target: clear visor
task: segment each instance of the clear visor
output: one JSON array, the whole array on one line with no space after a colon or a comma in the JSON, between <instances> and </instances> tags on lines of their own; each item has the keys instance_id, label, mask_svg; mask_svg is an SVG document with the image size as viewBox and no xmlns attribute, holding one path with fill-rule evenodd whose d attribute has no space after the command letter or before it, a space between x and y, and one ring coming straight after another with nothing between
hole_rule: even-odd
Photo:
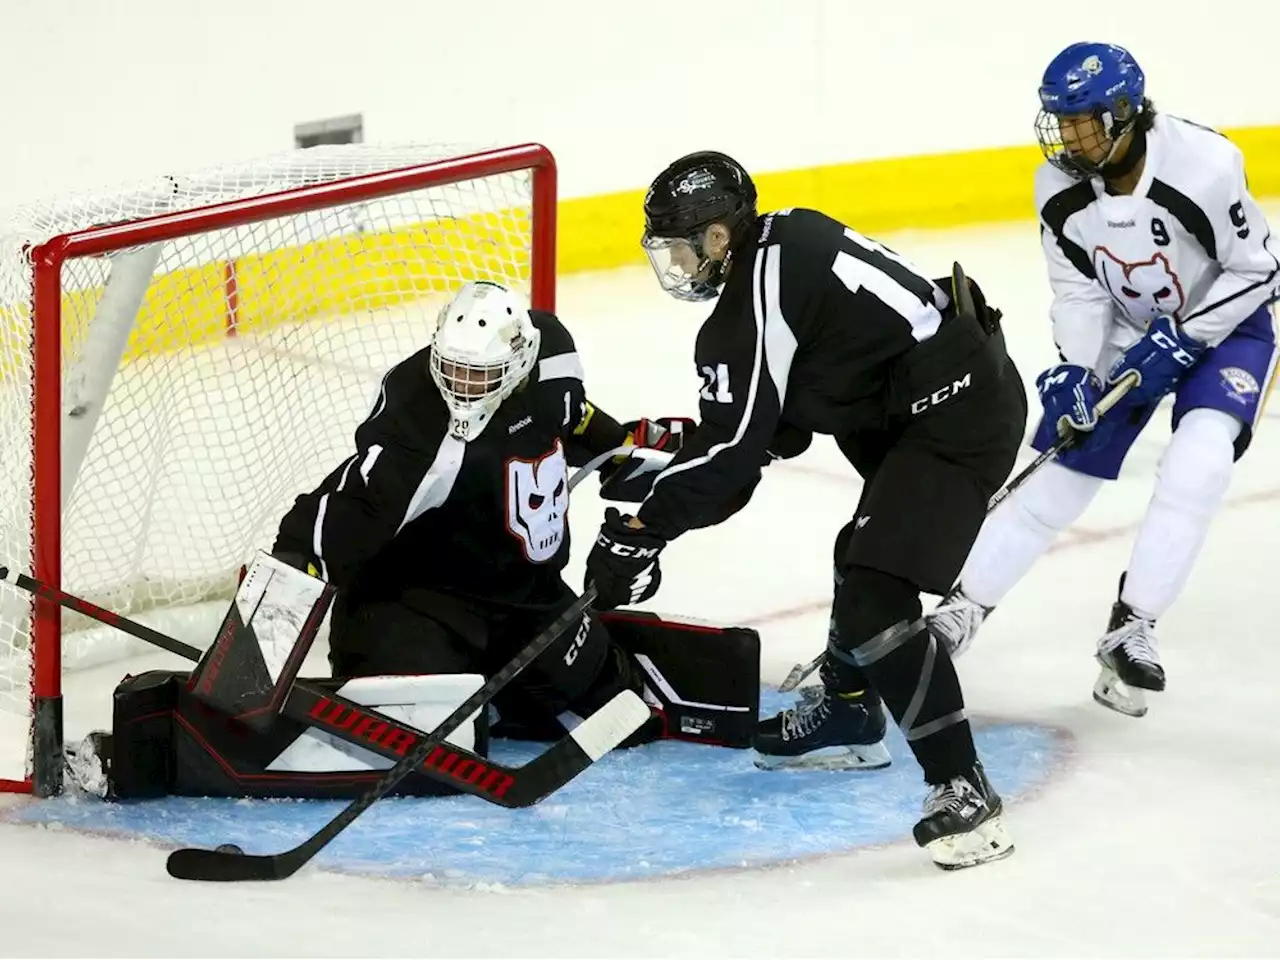
<instances>
[{"instance_id":1,"label":"clear visor","mask_svg":"<svg viewBox=\"0 0 1280 960\"><path fill-rule=\"evenodd\" d=\"M713 264L700 258L688 239L655 237L645 233L641 243L648 256L654 271L664 291L680 299L699 301L709 299L716 295L716 288L709 281L713 268Z\"/></svg>"}]
</instances>

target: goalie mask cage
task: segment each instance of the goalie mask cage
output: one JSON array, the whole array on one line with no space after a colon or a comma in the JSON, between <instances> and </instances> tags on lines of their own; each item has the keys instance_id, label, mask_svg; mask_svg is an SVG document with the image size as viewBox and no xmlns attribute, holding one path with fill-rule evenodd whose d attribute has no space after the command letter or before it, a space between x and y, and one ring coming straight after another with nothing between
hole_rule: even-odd
<instances>
[{"instance_id":1,"label":"goalie mask cage","mask_svg":"<svg viewBox=\"0 0 1280 960\"><path fill-rule=\"evenodd\" d=\"M490 279L520 290L536 308L554 310L556 173L552 154L537 144L491 149L356 144L319 147L20 208L0 229L0 562L123 614L150 617L203 605L225 611L241 564L273 542L277 523L295 499L352 456L354 427L370 413L386 370L428 343L440 306L467 280ZM0 789L50 795L61 791L63 670L124 654L120 636L6 585L0 585L0 732L9 741L0 755ZM208 634L185 637L203 648L221 612L207 620Z\"/></svg>"}]
</instances>

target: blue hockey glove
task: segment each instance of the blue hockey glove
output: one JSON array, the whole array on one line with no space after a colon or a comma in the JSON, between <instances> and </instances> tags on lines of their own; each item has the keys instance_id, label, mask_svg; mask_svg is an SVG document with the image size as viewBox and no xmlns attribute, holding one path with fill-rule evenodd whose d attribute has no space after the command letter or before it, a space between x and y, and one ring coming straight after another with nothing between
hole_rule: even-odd
<instances>
[{"instance_id":1,"label":"blue hockey glove","mask_svg":"<svg viewBox=\"0 0 1280 960\"><path fill-rule=\"evenodd\" d=\"M1121 402L1126 407L1140 407L1155 403L1176 386L1177 382L1203 355L1206 345L1184 334L1171 316L1161 316L1152 321L1145 335L1115 361L1108 374L1108 383L1115 384L1132 372L1136 372L1140 379Z\"/></svg>"},{"instance_id":2,"label":"blue hockey glove","mask_svg":"<svg viewBox=\"0 0 1280 960\"><path fill-rule=\"evenodd\" d=\"M1103 394L1101 381L1092 370L1081 365L1062 363L1043 371L1037 378L1036 382L1046 418L1055 425L1058 436L1067 436L1073 433L1095 433L1101 422L1096 407ZM1094 443L1101 443L1102 437L1092 438Z\"/></svg>"}]
</instances>

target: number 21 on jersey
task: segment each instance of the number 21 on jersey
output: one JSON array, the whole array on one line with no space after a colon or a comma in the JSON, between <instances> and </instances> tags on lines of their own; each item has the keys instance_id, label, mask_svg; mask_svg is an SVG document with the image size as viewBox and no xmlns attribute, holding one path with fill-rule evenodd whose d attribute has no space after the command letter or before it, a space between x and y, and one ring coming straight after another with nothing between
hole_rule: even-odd
<instances>
[{"instance_id":1,"label":"number 21 on jersey","mask_svg":"<svg viewBox=\"0 0 1280 960\"><path fill-rule=\"evenodd\" d=\"M702 366L700 371L704 382L700 395L703 400L726 404L734 402L730 386L728 365L724 362L715 366L707 365Z\"/></svg>"}]
</instances>

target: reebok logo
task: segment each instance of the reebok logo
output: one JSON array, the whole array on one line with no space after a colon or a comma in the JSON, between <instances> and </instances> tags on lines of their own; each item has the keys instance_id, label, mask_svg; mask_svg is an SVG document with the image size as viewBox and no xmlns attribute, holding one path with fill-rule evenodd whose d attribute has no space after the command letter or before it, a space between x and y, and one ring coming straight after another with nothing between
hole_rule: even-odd
<instances>
[{"instance_id":1,"label":"reebok logo","mask_svg":"<svg viewBox=\"0 0 1280 960\"><path fill-rule=\"evenodd\" d=\"M1136 220L1131 218L1131 219L1119 221L1108 220L1106 225L1110 228L1119 229L1136 227Z\"/></svg>"},{"instance_id":2,"label":"reebok logo","mask_svg":"<svg viewBox=\"0 0 1280 960\"><path fill-rule=\"evenodd\" d=\"M526 416L517 421L509 427L509 436L529 425L534 421L531 415L526 415Z\"/></svg>"},{"instance_id":3,"label":"reebok logo","mask_svg":"<svg viewBox=\"0 0 1280 960\"><path fill-rule=\"evenodd\" d=\"M869 515L863 515L857 517L855 521L855 530L860 530L867 524L870 518Z\"/></svg>"}]
</instances>

